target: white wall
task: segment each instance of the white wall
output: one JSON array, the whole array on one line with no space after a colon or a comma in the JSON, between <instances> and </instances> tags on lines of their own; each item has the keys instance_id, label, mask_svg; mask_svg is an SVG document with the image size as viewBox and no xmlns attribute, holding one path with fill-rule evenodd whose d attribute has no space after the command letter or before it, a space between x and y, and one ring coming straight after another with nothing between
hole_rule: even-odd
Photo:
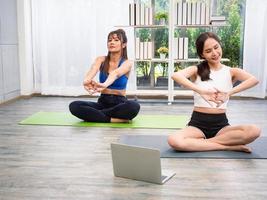
<instances>
[{"instance_id":1,"label":"white wall","mask_svg":"<svg viewBox=\"0 0 267 200\"><path fill-rule=\"evenodd\" d=\"M245 29L244 38L244 58L243 65L244 63L243 69L251 73L257 77L260 82L257 86L253 88L246 91L242 92L243 96L249 96L263 98L267 95L266 88L267 90L267 42L266 38L267 32L267 0L247 0L246 3L247 7L246 8Z\"/></svg>"},{"instance_id":2,"label":"white wall","mask_svg":"<svg viewBox=\"0 0 267 200\"><path fill-rule=\"evenodd\" d=\"M18 57L18 50L17 27L17 9L16 0L0 0L0 102L2 102L11 99L20 95L20 75Z\"/></svg>"}]
</instances>

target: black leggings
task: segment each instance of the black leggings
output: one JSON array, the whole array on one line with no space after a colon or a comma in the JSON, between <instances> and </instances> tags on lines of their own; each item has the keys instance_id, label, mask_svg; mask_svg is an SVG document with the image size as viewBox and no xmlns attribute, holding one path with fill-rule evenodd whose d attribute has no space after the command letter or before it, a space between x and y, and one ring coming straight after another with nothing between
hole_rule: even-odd
<instances>
[{"instance_id":1,"label":"black leggings","mask_svg":"<svg viewBox=\"0 0 267 200\"><path fill-rule=\"evenodd\" d=\"M111 118L115 118L132 120L138 113L140 109L140 104L135 101L127 100L127 98L123 96L114 95L108 94L101 94L101 95L98 99L97 104L96 102L84 101L75 101L71 103L70 102L69 108L70 112L75 116L85 121L92 122L102 122L109 123L111 119Z\"/></svg>"}]
</instances>

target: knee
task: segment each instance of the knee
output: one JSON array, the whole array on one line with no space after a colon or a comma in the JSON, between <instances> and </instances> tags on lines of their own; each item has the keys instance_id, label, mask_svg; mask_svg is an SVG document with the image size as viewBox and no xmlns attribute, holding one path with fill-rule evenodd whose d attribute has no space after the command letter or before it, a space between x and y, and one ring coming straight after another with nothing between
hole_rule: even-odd
<instances>
[{"instance_id":1,"label":"knee","mask_svg":"<svg viewBox=\"0 0 267 200\"><path fill-rule=\"evenodd\" d=\"M77 113L79 109L79 105L78 101L74 101L69 104L69 109L72 114L73 114Z\"/></svg>"},{"instance_id":2,"label":"knee","mask_svg":"<svg viewBox=\"0 0 267 200\"><path fill-rule=\"evenodd\" d=\"M129 104L130 102L130 106L134 112L135 111L137 114L139 112L140 108L140 104L135 101L130 101Z\"/></svg>"},{"instance_id":3,"label":"knee","mask_svg":"<svg viewBox=\"0 0 267 200\"><path fill-rule=\"evenodd\" d=\"M169 145L173 148L175 147L175 137L171 135L172 136L169 136L167 141Z\"/></svg>"},{"instance_id":4,"label":"knee","mask_svg":"<svg viewBox=\"0 0 267 200\"><path fill-rule=\"evenodd\" d=\"M245 131L247 136L249 140L254 140L259 137L261 133L261 129L255 125L248 125L245 127Z\"/></svg>"},{"instance_id":5,"label":"knee","mask_svg":"<svg viewBox=\"0 0 267 200\"><path fill-rule=\"evenodd\" d=\"M178 137L180 136L174 135L170 135L172 136L169 136L167 141L170 146L174 149L179 150L184 150L185 148L185 144L182 139L183 138Z\"/></svg>"},{"instance_id":6,"label":"knee","mask_svg":"<svg viewBox=\"0 0 267 200\"><path fill-rule=\"evenodd\" d=\"M131 114L132 112L133 118L139 113L140 109L140 104L134 101L129 101L127 102L128 106L128 110Z\"/></svg>"}]
</instances>

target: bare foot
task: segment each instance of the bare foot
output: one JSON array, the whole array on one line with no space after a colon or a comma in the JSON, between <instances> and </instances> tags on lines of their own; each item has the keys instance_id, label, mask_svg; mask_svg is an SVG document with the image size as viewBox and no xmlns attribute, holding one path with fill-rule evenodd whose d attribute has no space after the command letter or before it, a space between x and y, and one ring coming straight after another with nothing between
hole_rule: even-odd
<instances>
[{"instance_id":1,"label":"bare foot","mask_svg":"<svg viewBox=\"0 0 267 200\"><path fill-rule=\"evenodd\" d=\"M128 123L131 121L127 119L126 119L112 118L111 119L111 123Z\"/></svg>"},{"instance_id":2,"label":"bare foot","mask_svg":"<svg viewBox=\"0 0 267 200\"><path fill-rule=\"evenodd\" d=\"M249 146L243 145L236 145L234 146L228 146L230 147L226 150L236 151L240 151L242 152L251 153L252 152L251 148L247 147Z\"/></svg>"}]
</instances>

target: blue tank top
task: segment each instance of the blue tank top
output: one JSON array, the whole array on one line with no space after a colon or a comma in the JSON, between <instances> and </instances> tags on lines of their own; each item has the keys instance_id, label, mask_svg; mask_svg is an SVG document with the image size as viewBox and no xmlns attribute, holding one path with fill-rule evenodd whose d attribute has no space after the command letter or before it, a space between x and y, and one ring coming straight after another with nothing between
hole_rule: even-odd
<instances>
[{"instance_id":1,"label":"blue tank top","mask_svg":"<svg viewBox=\"0 0 267 200\"><path fill-rule=\"evenodd\" d=\"M126 87L128 80L128 78L125 74L121 76L117 79L109 86L108 87L109 89L113 89L122 90L126 89ZM109 74L103 71L100 71L99 75L99 79L100 83L101 83L105 82L108 77ZM125 60L122 57L118 65L119 68L121 65Z\"/></svg>"}]
</instances>

